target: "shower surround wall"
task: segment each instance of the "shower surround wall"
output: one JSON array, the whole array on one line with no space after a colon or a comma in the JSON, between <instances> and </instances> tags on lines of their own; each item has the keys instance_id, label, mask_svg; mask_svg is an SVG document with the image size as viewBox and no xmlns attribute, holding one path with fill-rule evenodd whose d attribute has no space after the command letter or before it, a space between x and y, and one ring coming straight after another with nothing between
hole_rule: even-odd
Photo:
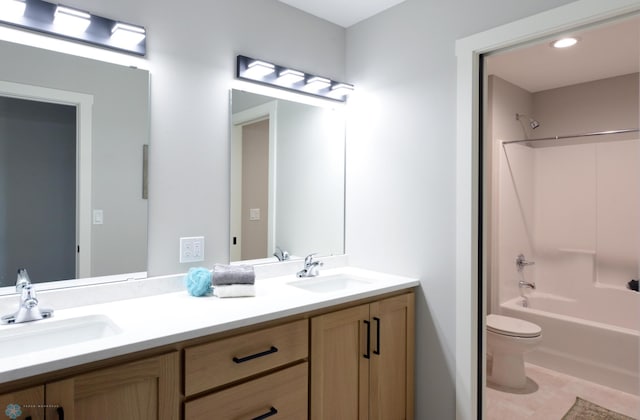
<instances>
[{"instance_id":1,"label":"shower surround wall","mask_svg":"<svg viewBox=\"0 0 640 420\"><path fill-rule=\"evenodd\" d=\"M563 142L537 142L533 148L518 143L502 146L500 141L638 127L638 73L534 93L530 93L496 77L491 77L490 84L491 93L493 153L497 161L494 183L499 189L494 206L496 210L493 222L500 221L495 231L497 246L492 251L492 279L499 279L499 292L491 291L491 310L496 310L497 301L502 302L518 296L517 281L522 279L535 281L539 291L574 298L587 288L595 285L623 288L630 279L638 277L640 253L640 163L640 142L637 134L600 137L595 140L582 138ZM528 113L541 122L540 127L533 132L514 118L516 112ZM515 257L521 252L537 263L518 274L514 263Z\"/></svg>"},{"instance_id":2,"label":"shower surround wall","mask_svg":"<svg viewBox=\"0 0 640 420\"><path fill-rule=\"evenodd\" d=\"M490 311L529 320L543 327L543 341L538 349L527 355L528 361L631 393L638 393L638 343L640 294L624 289L630 278L638 278L640 257L640 164L640 143L637 133L620 135L537 142L530 146L515 143L503 145L502 141L563 135L638 127L638 73L534 93L530 93L496 77L489 78L493 163L490 170L494 187L491 203L492 230ZM529 309L519 306L518 280L534 281L537 287L534 293L529 292ZM515 112L528 112L542 124L534 133L515 119ZM514 262L518 252L537 263L518 273Z\"/></svg>"}]
</instances>

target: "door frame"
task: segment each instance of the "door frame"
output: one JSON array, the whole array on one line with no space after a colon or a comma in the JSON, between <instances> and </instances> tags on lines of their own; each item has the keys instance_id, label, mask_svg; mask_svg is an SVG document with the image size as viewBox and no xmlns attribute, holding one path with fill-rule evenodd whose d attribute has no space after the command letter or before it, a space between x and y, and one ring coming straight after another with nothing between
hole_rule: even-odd
<instances>
[{"instance_id":1,"label":"door frame","mask_svg":"<svg viewBox=\"0 0 640 420\"><path fill-rule=\"evenodd\" d=\"M91 218L92 148L92 108L94 99L92 95L19 83L0 81L0 96L10 97L20 99L74 106L76 110L76 234L76 251L75 255L76 267L76 278L91 277Z\"/></svg>"},{"instance_id":2,"label":"door frame","mask_svg":"<svg viewBox=\"0 0 640 420\"><path fill-rule=\"evenodd\" d=\"M486 277L482 238L480 183L482 123L481 117L482 85L480 61L481 55L528 42L545 39L563 32L629 15L640 11L640 0L580 0L483 32L456 41L457 71L456 148L456 356L456 419L481 419L484 413L485 359L484 341L485 337L484 305L486 292L481 280Z\"/></svg>"}]
</instances>

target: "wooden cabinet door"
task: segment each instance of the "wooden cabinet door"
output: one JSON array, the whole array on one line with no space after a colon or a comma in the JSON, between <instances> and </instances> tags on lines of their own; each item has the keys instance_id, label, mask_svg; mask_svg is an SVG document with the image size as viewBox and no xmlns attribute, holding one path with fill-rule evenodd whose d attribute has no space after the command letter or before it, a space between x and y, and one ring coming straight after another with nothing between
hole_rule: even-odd
<instances>
[{"instance_id":1,"label":"wooden cabinet door","mask_svg":"<svg viewBox=\"0 0 640 420\"><path fill-rule=\"evenodd\" d=\"M57 405L64 410L64 420L107 419L130 420L178 420L180 413L179 367L178 352L163 355L79 375L69 379L47 384L46 389L47 419L58 419Z\"/></svg>"},{"instance_id":2,"label":"wooden cabinet door","mask_svg":"<svg viewBox=\"0 0 640 420\"><path fill-rule=\"evenodd\" d=\"M371 327L371 343L372 353L370 361L370 420L396 420L413 419L414 325L414 293L398 296L372 303L370 307Z\"/></svg>"},{"instance_id":3,"label":"wooden cabinet door","mask_svg":"<svg viewBox=\"0 0 640 420\"><path fill-rule=\"evenodd\" d=\"M366 350L367 325L363 322L369 319L369 305L359 306L316 317L311 320L311 349L310 362L311 366L310 413L312 420L349 419L368 419L369 371L368 359L364 357Z\"/></svg>"},{"instance_id":4,"label":"wooden cabinet door","mask_svg":"<svg viewBox=\"0 0 640 420\"><path fill-rule=\"evenodd\" d=\"M17 415L16 419L25 419L30 416L32 420L45 420L44 412L45 394L44 385L0 395L0 418L9 418L13 415Z\"/></svg>"}]
</instances>

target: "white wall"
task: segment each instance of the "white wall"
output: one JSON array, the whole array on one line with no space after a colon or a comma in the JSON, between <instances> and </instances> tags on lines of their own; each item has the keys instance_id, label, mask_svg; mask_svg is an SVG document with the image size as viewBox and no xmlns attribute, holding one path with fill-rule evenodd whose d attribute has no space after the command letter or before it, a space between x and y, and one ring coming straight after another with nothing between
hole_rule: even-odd
<instances>
[{"instance_id":1,"label":"white wall","mask_svg":"<svg viewBox=\"0 0 640 420\"><path fill-rule=\"evenodd\" d=\"M420 0L407 1L347 30L347 80L356 84L357 92L350 104L352 114L348 129L346 249L352 263L366 267L420 277L423 287L417 298L416 383L416 418L448 419L455 417L455 233L455 199L456 79L455 40L570 1L550 0L531 2L516 2L505 0L440 2Z\"/></svg>"},{"instance_id":2,"label":"white wall","mask_svg":"<svg viewBox=\"0 0 640 420\"><path fill-rule=\"evenodd\" d=\"M345 140L344 114L339 110L300 104L287 101L278 101L276 148L276 230L275 235L278 246L295 256L303 257L311 253L322 255L337 255L344 253L344 182L345 164L344 160Z\"/></svg>"},{"instance_id":3,"label":"white wall","mask_svg":"<svg viewBox=\"0 0 640 420\"><path fill-rule=\"evenodd\" d=\"M487 226L484 232L490 232L491 238L487 238L487 243L491 245L488 257L490 261L488 286L491 289L488 312L499 313L499 303L519 295L518 284L520 280L533 281L533 273L537 267L528 267L525 271L518 273L515 263L516 256L521 253L529 260L533 259L533 206L534 180L533 175L534 153L531 148L518 144L503 145L503 141L531 138L537 134L531 130L527 120L516 120L515 113L522 113L532 115L533 97L531 93L496 76L489 76L488 87L488 106L491 116L489 122L491 134L489 136L491 149L487 150L486 171L491 177L491 186L488 179L485 185L489 202L484 206L490 206L489 215L492 227Z\"/></svg>"}]
</instances>

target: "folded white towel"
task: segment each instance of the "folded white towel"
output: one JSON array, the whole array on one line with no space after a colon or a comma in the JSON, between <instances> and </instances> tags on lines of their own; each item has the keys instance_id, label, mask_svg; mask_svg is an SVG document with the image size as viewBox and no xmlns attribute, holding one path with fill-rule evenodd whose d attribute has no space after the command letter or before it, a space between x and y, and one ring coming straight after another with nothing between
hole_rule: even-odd
<instances>
[{"instance_id":1,"label":"folded white towel","mask_svg":"<svg viewBox=\"0 0 640 420\"><path fill-rule=\"evenodd\" d=\"M214 286L213 291L213 295L221 298L238 297L252 297L256 295L255 285L239 284L234 284L232 285L228 285Z\"/></svg>"}]
</instances>

